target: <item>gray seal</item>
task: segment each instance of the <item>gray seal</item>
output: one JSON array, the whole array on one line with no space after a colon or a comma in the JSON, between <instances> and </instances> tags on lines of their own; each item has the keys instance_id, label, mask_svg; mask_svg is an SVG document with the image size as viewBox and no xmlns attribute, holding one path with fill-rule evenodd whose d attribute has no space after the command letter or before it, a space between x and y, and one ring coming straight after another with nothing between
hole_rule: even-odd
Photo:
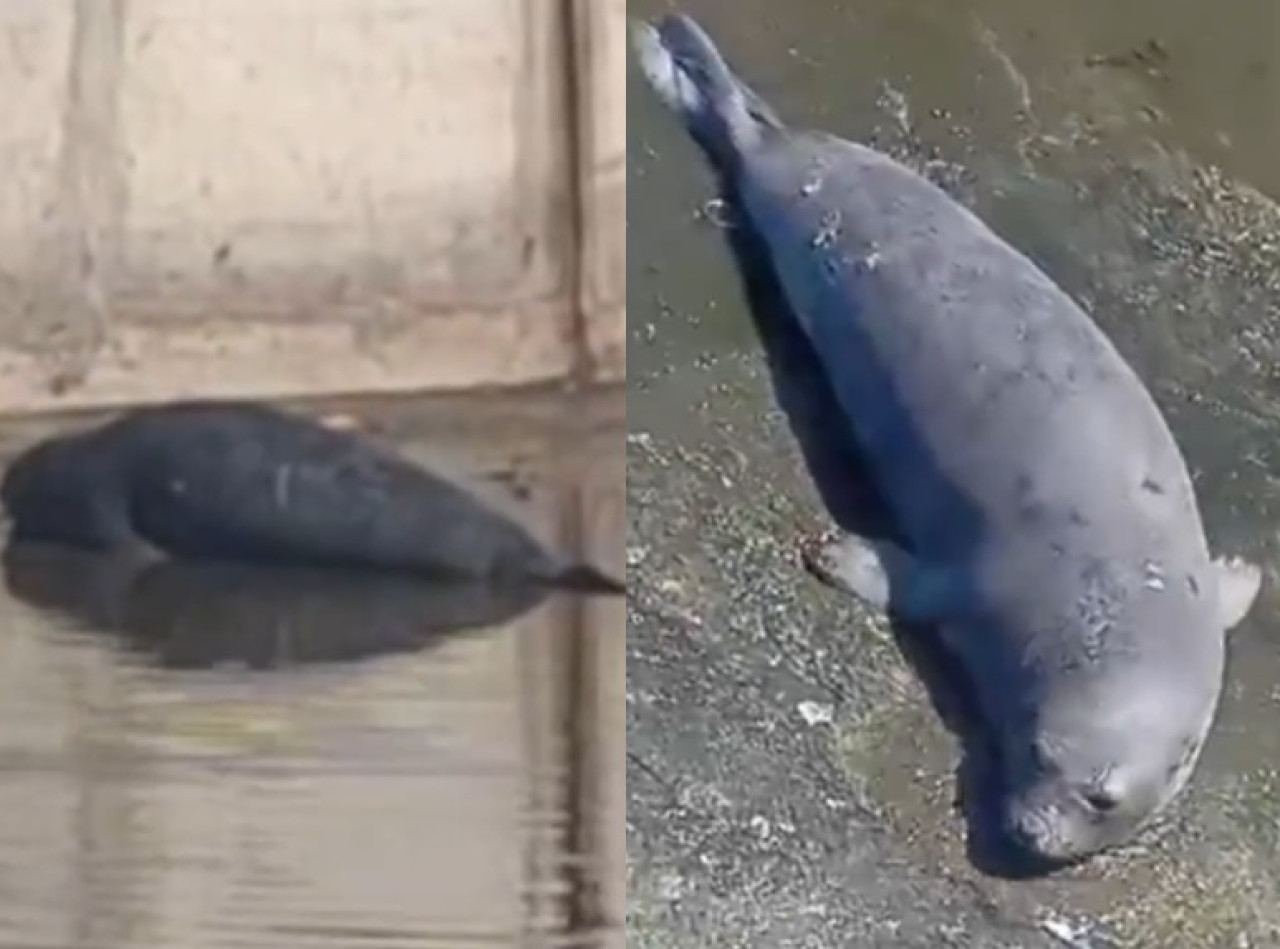
<instances>
[{"instance_id":1,"label":"gray seal","mask_svg":"<svg viewBox=\"0 0 1280 949\"><path fill-rule=\"evenodd\" d=\"M1226 632L1246 617L1260 589L1261 571L1242 560L1211 557L1187 467L1170 429L1141 380L1094 322L1039 268L936 186L885 155L827 134L790 129L729 67L705 32L690 18L678 15L632 29L641 69L660 99L680 117L758 248L758 265L771 267L779 288L770 319L795 321L822 382L807 388L810 436L821 422L837 447L824 452L829 465L845 463L850 481L869 477L895 528L875 536L842 530L807 547L807 565L826 582L908 623L935 626L966 672L997 749L1002 775L999 809L1003 829L1027 854L1055 865L1074 862L1129 840L1187 785L1215 716L1222 687Z\"/></svg>"},{"instance_id":2,"label":"gray seal","mask_svg":"<svg viewBox=\"0 0 1280 949\"><path fill-rule=\"evenodd\" d=\"M95 428L49 438L28 449L10 464L0 485L0 497L11 523L10 540L149 557L411 573L426 579L531 582L586 592L623 594L624 584L589 565L570 562L545 548L523 526L486 503L472 490L416 465L357 433L336 431L303 416L253 402L182 401L136 409Z\"/></svg>"}]
</instances>

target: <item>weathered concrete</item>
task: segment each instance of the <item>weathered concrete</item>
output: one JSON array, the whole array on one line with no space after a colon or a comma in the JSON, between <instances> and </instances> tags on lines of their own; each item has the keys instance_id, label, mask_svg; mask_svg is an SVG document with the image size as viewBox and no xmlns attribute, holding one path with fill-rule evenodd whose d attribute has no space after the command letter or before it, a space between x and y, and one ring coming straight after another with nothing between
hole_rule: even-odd
<instances>
[{"instance_id":1,"label":"weathered concrete","mask_svg":"<svg viewBox=\"0 0 1280 949\"><path fill-rule=\"evenodd\" d=\"M586 49L579 57L590 63L596 77L587 85L587 100L579 111L589 124L589 176L583 187L587 206L588 233L584 245L585 292L584 309L590 316L590 337L600 379L624 379L626 372L626 169L625 50L625 0L578 0L579 9L585 14L585 24L576 34L586 39Z\"/></svg>"},{"instance_id":2,"label":"weathered concrete","mask_svg":"<svg viewBox=\"0 0 1280 949\"><path fill-rule=\"evenodd\" d=\"M597 114L621 97L598 84L622 81L616 8L520 0L287 0L266 4L234 0L213 7L188 0L17 0L0 12L0 89L6 107L0 142L6 173L0 196L0 408L41 408L165 398L179 392L256 395L457 387L526 382L564 375L580 361L578 323L617 376L624 310L616 274L625 210L620 154L625 119ZM567 90L575 70L591 119L576 117ZM586 231L568 225L580 190L590 211ZM597 131L588 143L574 140L582 122ZM580 261L587 240L606 251ZM592 153L580 163L569 157L583 145Z\"/></svg>"}]
</instances>

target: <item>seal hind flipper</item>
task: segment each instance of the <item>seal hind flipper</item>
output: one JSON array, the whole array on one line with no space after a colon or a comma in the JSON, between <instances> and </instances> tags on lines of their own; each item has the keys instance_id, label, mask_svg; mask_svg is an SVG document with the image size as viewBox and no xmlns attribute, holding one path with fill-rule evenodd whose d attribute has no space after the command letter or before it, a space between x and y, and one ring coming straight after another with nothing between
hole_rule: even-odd
<instances>
[{"instance_id":1,"label":"seal hind flipper","mask_svg":"<svg viewBox=\"0 0 1280 949\"><path fill-rule=\"evenodd\" d=\"M1254 604L1260 591L1262 580L1262 570L1256 565L1238 557L1224 558L1220 557L1213 560L1212 565L1219 607L1219 619L1225 631L1230 631L1244 620Z\"/></svg>"},{"instance_id":2,"label":"seal hind flipper","mask_svg":"<svg viewBox=\"0 0 1280 949\"><path fill-rule=\"evenodd\" d=\"M734 74L705 32L690 17L674 14L664 18L657 27L634 19L631 23L631 39L641 70L655 93L666 107L681 117L689 132L717 165L727 167L737 164L736 156L756 142L767 129L781 128L782 123L772 108Z\"/></svg>"},{"instance_id":3,"label":"seal hind flipper","mask_svg":"<svg viewBox=\"0 0 1280 949\"><path fill-rule=\"evenodd\" d=\"M870 540L845 531L819 539L804 549L805 567L823 582L862 601L867 606L909 623L932 624L958 617L965 611L955 576L948 569L925 564L890 540Z\"/></svg>"}]
</instances>

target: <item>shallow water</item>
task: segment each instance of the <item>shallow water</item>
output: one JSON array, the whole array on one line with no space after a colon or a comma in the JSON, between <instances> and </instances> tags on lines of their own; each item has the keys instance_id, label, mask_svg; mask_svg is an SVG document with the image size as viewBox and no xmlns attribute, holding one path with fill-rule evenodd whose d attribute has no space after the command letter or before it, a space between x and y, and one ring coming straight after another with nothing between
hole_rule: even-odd
<instances>
[{"instance_id":1,"label":"shallow water","mask_svg":"<svg viewBox=\"0 0 1280 949\"><path fill-rule=\"evenodd\" d=\"M141 578L108 563L31 557L8 564L0 606L0 897L0 949L428 947L621 947L624 653L621 601L558 595L498 598L478 591L431 591L368 580L178 568ZM623 402L617 392L582 396L570 411L553 398L331 404L316 410L345 417L416 456L480 473L548 542L621 574ZM13 422L0 429L6 456L49 428L45 422Z\"/></svg>"},{"instance_id":2,"label":"shallow water","mask_svg":"<svg viewBox=\"0 0 1280 949\"><path fill-rule=\"evenodd\" d=\"M1105 920L1135 945L1280 945L1277 762L1280 758L1280 623L1275 590L1280 511L1280 403L1275 367L1280 361L1280 216L1270 195L1280 196L1280 130L1273 118L1280 73L1278 6L1257 0L1220 6L1191 2L1105 2L869 0L860 3L691 0L679 4L632 0L628 13L649 18L678 5L701 18L744 76L789 119L876 144L938 178L1041 264L1095 316L1143 375L1168 415L1195 474L1213 547L1260 561L1267 583L1248 621L1232 635L1225 703L1192 791L1158 859L1103 861L1069 883L1016 889L976 883L1001 910L1018 905L1034 916L1054 907ZM807 498L792 458L776 453L773 418L748 320L720 238L698 209L711 195L702 162L633 71L629 84L629 177L642 200L631 202L629 272L631 431L693 451L723 452L764 485L768 470L783 494ZM944 798L954 751L918 699L875 711L875 722L836 719L836 744L852 785L865 788L921 862L967 879L968 869L946 841L954 832ZM700 418L672 410L697 404Z\"/></svg>"}]
</instances>

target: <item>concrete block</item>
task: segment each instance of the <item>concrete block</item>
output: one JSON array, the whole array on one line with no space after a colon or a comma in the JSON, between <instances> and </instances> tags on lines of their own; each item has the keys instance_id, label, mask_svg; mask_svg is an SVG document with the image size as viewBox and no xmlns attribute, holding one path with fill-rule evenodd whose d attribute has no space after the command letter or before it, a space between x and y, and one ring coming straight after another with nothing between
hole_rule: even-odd
<instances>
[{"instance_id":1,"label":"concrete block","mask_svg":"<svg viewBox=\"0 0 1280 949\"><path fill-rule=\"evenodd\" d=\"M62 135L61 120L67 85L67 54L71 32L70 5L33 0L17 0L0 5L0 88L3 94L4 121L0 125L0 166L5 170L0 190L0 301L14 297L25 276L38 260L39 237L46 227L58 187L57 176Z\"/></svg>"},{"instance_id":2,"label":"concrete block","mask_svg":"<svg viewBox=\"0 0 1280 949\"><path fill-rule=\"evenodd\" d=\"M443 388L532 381L563 374L573 362L566 342L572 311L564 169L564 120L556 6L531 0L228 0L213 5L187 0L24 1L0 14L0 31L22 55L0 58L0 95L20 105L0 131L0 156L17 156L17 176L0 184L0 280L14 285L0 302L0 408L116 403L186 394L266 396L331 391Z\"/></svg>"},{"instance_id":3,"label":"concrete block","mask_svg":"<svg viewBox=\"0 0 1280 949\"><path fill-rule=\"evenodd\" d=\"M135 0L129 25L122 133L131 154L125 290L150 296L157 281L181 298L236 281L289 301L312 295L330 302L371 292L394 293L436 308L507 304L556 290L544 201L528 195L548 188L545 138L558 135L548 104L525 74L539 63L529 53L537 13L512 0L321 0L223 0L215 10L192 0ZM334 269L327 286L314 286L317 267Z\"/></svg>"}]
</instances>

